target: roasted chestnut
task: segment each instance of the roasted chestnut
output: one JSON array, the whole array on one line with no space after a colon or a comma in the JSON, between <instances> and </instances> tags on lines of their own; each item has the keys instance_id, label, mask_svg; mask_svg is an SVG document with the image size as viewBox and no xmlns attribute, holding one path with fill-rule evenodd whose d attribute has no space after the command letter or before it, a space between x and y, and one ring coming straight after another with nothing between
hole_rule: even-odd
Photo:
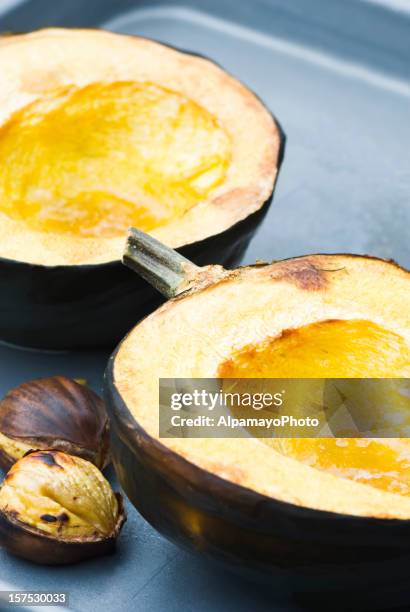
<instances>
[{"instance_id":1,"label":"roasted chestnut","mask_svg":"<svg viewBox=\"0 0 410 612\"><path fill-rule=\"evenodd\" d=\"M0 467L6 471L30 450L47 449L60 450L84 458L102 469L109 463L109 422L103 401L96 393L86 386L64 376L54 376L24 383L8 392L0 404Z\"/></svg>"},{"instance_id":2,"label":"roasted chestnut","mask_svg":"<svg viewBox=\"0 0 410 612\"><path fill-rule=\"evenodd\" d=\"M11 553L39 564L60 565L72 563L92 557L114 552L116 539L126 519L121 496L113 492L109 483L93 464L83 459L58 451L35 451L20 459L9 471L0 489L0 544Z\"/></svg>"}]
</instances>

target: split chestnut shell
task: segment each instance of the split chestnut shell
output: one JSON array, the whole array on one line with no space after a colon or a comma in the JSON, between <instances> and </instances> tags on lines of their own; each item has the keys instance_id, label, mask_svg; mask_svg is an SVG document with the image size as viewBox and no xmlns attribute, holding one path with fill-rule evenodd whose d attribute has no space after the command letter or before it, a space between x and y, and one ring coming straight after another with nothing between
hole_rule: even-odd
<instances>
[{"instance_id":1,"label":"split chestnut shell","mask_svg":"<svg viewBox=\"0 0 410 612\"><path fill-rule=\"evenodd\" d=\"M103 401L94 391L64 376L56 376L27 382L9 391L0 403L0 468L6 471L19 459L30 450L47 449L56 449L84 458L102 469L109 463L109 422Z\"/></svg>"},{"instance_id":2,"label":"split chestnut shell","mask_svg":"<svg viewBox=\"0 0 410 612\"><path fill-rule=\"evenodd\" d=\"M116 539L126 519L120 495L113 492L108 482L94 465L78 457L74 457L58 451L37 451L30 454L17 462L8 473L0 490L0 545L13 554L39 564L56 565L70 564L92 557L108 554L114 552Z\"/></svg>"}]
</instances>

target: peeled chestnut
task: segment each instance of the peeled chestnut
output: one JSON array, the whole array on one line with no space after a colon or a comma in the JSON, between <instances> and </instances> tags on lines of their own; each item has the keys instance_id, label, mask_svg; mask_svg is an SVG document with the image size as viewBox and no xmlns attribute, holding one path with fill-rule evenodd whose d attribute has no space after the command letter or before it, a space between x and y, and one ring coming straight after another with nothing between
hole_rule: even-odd
<instances>
[{"instance_id":1,"label":"peeled chestnut","mask_svg":"<svg viewBox=\"0 0 410 612\"><path fill-rule=\"evenodd\" d=\"M102 469L109 463L109 422L103 401L96 393L86 386L64 376L54 376L24 383L8 392L0 404L0 467L7 472L13 463L22 457L30 450L45 449L56 449L84 458Z\"/></svg>"},{"instance_id":2,"label":"peeled chestnut","mask_svg":"<svg viewBox=\"0 0 410 612\"><path fill-rule=\"evenodd\" d=\"M109 483L93 464L80 458L57 451L35 451L20 459L9 471L0 489L0 544L11 553L39 564L62 565L114 552L117 537L126 519L121 496L113 492Z\"/></svg>"}]
</instances>

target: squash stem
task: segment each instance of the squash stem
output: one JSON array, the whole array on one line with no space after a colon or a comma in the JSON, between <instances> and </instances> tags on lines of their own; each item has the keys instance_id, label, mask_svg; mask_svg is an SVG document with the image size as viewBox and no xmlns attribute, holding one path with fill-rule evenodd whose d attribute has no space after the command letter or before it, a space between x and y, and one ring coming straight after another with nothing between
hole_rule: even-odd
<instances>
[{"instance_id":1,"label":"squash stem","mask_svg":"<svg viewBox=\"0 0 410 612\"><path fill-rule=\"evenodd\" d=\"M201 269L176 251L166 246L151 236L135 228L131 228L128 234L126 246L122 262L141 276L166 297L171 299L186 289L191 279L196 276Z\"/></svg>"}]
</instances>

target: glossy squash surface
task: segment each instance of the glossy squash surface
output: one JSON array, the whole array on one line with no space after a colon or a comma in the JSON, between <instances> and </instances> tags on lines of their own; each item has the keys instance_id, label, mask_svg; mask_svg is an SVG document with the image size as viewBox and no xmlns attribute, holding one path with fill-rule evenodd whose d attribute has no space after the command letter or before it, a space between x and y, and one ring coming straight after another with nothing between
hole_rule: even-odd
<instances>
[{"instance_id":1,"label":"glossy squash surface","mask_svg":"<svg viewBox=\"0 0 410 612\"><path fill-rule=\"evenodd\" d=\"M87 237L120 237L132 225L148 231L181 215L207 196L224 180L230 159L230 137L212 114L185 96L152 83L114 82L110 83L96 83L83 87L70 86L44 92L37 100L14 113L8 121L0 127L0 158L9 162L0 166L0 209L16 220L21 220L33 230L71 234Z\"/></svg>"},{"instance_id":2,"label":"glossy squash surface","mask_svg":"<svg viewBox=\"0 0 410 612\"><path fill-rule=\"evenodd\" d=\"M243 378L247 377L260 378L313 378L324 377L345 378L366 377L371 378L408 377L410 373L410 349L401 336L374 323L362 320L336 321L332 320L312 324L285 332L278 338L272 338L257 345L245 347L232 355L231 359L221 365L219 373L221 377ZM394 493L410 496L410 443L407 439L307 438L300 439L294 438L275 439L263 438L267 445L313 467ZM303 401L308 393L316 392L318 399L322 391L321 387L313 390L311 385L302 383L303 387L299 399L299 411L303 411ZM396 391L396 408L404 410L408 407L408 400L404 395L408 388ZM392 401L392 396L386 396L386 403ZM288 391L295 393L295 389L290 387Z\"/></svg>"}]
</instances>

